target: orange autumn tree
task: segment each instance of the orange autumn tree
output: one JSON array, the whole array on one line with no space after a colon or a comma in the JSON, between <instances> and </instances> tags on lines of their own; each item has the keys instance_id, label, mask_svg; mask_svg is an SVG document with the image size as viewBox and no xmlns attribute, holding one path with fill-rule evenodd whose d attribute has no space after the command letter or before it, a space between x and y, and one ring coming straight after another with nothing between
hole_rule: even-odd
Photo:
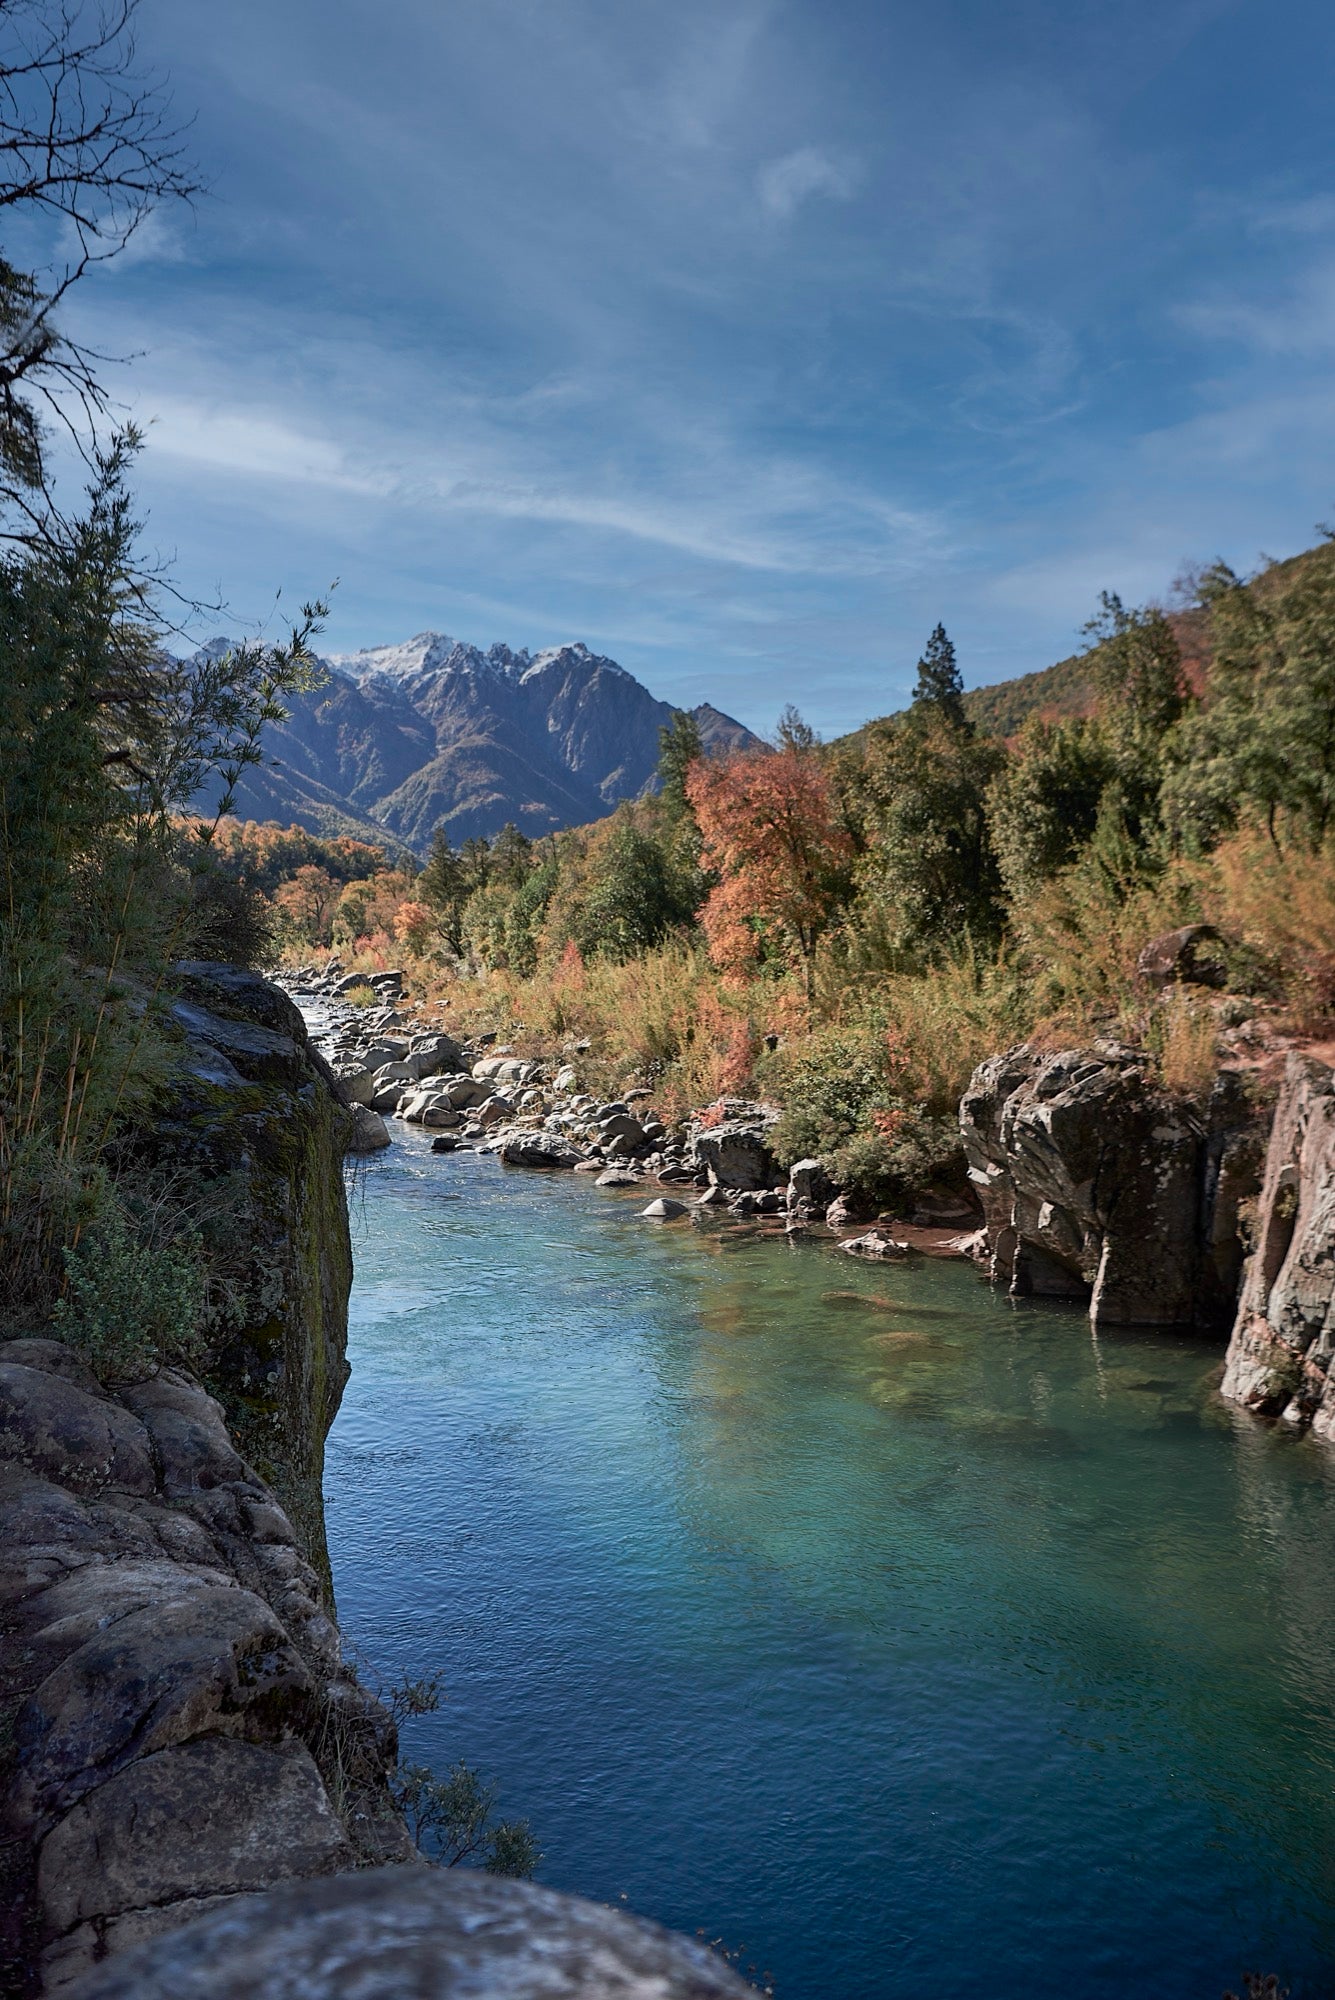
<instances>
[{"instance_id":1,"label":"orange autumn tree","mask_svg":"<svg viewBox=\"0 0 1335 2000\"><path fill-rule=\"evenodd\" d=\"M784 734L780 749L745 751L725 760L697 759L688 771L684 787L700 828L703 866L719 877L700 914L712 961L723 971L740 974L753 967L768 942L801 967L810 1000L817 946L846 887L846 869L852 855L851 841L837 819L831 788L811 738Z\"/></svg>"}]
</instances>

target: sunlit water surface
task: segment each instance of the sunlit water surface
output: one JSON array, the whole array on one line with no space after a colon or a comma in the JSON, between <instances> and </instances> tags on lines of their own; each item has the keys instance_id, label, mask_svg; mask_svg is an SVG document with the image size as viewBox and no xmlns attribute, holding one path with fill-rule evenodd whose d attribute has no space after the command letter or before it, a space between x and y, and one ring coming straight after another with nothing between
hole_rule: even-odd
<instances>
[{"instance_id":1,"label":"sunlit water surface","mask_svg":"<svg viewBox=\"0 0 1335 2000\"><path fill-rule=\"evenodd\" d=\"M998 1299L963 1265L862 1266L826 1247L790 1247L718 1225L657 1227L587 1177L509 1172L489 1157L434 1157L412 1132L361 1172L352 1194L356 1259L349 1386L327 1452L328 1527L341 1620L358 1657L382 1679L442 1672L449 1700L405 1731L405 1755L444 1768L460 1757L499 1780L503 1809L528 1816L546 1856L538 1879L721 1939L774 1980L779 2000L886 2000L896 1995L1214 2000L1249 1967L1280 1971L1301 1996L1335 1992L1335 1511L1329 1451L1239 1421L1216 1397L1217 1355L1178 1338L1092 1338L1081 1313Z\"/></svg>"}]
</instances>

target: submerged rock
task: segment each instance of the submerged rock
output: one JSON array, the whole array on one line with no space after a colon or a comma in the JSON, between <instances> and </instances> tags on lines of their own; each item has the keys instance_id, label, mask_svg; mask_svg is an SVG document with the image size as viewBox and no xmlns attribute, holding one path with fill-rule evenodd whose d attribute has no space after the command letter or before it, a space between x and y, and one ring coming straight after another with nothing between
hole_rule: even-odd
<instances>
[{"instance_id":1,"label":"submerged rock","mask_svg":"<svg viewBox=\"0 0 1335 2000\"><path fill-rule=\"evenodd\" d=\"M846 1253L868 1259L881 1261L900 1260L908 1257L911 1253L910 1244L894 1239L882 1230L872 1230L861 1236L842 1241L838 1247Z\"/></svg>"}]
</instances>

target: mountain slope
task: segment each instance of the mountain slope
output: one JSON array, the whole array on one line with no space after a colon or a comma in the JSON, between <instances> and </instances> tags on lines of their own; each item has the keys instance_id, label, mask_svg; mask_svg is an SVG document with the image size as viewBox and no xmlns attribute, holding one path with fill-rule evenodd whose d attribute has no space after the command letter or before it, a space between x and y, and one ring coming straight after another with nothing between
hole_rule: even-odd
<instances>
[{"instance_id":1,"label":"mountain slope","mask_svg":"<svg viewBox=\"0 0 1335 2000\"><path fill-rule=\"evenodd\" d=\"M437 826L443 825L452 841L492 835L510 820L532 837L601 817L619 800L642 792L654 777L661 729L676 713L614 661L575 643L532 655L497 644L485 651L442 634L424 633L402 643L328 658L326 682L313 693L292 698L288 722L264 732L265 764L246 774L238 791L237 810L245 817L287 820L319 832L380 830L424 853ZM707 703L693 711L707 750L732 750L757 743L750 730Z\"/></svg>"}]
</instances>

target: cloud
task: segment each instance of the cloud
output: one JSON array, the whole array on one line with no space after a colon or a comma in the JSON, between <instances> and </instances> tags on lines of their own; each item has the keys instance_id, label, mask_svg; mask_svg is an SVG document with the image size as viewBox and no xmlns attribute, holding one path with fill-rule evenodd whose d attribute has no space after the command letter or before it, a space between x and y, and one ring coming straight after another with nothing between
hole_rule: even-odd
<instances>
[{"instance_id":1,"label":"cloud","mask_svg":"<svg viewBox=\"0 0 1335 2000\"><path fill-rule=\"evenodd\" d=\"M756 187L762 205L770 215L781 221L789 219L805 201L818 194L846 201L855 189L851 173L818 147L807 145L770 162L757 174Z\"/></svg>"}]
</instances>

